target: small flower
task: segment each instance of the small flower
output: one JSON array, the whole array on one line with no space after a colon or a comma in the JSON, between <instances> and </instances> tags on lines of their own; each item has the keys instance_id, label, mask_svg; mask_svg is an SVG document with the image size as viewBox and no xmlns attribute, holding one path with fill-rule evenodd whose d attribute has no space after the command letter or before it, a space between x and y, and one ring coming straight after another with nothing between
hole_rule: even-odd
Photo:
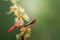
<instances>
[{"instance_id":1,"label":"small flower","mask_svg":"<svg viewBox=\"0 0 60 40\"><path fill-rule=\"evenodd\" d=\"M22 18L22 15L20 13L16 13L16 15L18 18Z\"/></svg>"},{"instance_id":2,"label":"small flower","mask_svg":"<svg viewBox=\"0 0 60 40\"><path fill-rule=\"evenodd\" d=\"M24 23L22 19L19 20L19 21L21 27Z\"/></svg>"},{"instance_id":3,"label":"small flower","mask_svg":"<svg viewBox=\"0 0 60 40\"><path fill-rule=\"evenodd\" d=\"M23 17L26 21L29 21L29 18L27 14L25 13L24 12Z\"/></svg>"},{"instance_id":4,"label":"small flower","mask_svg":"<svg viewBox=\"0 0 60 40\"><path fill-rule=\"evenodd\" d=\"M21 38L20 35L21 37L20 33L16 35L16 39L19 40Z\"/></svg>"},{"instance_id":5,"label":"small flower","mask_svg":"<svg viewBox=\"0 0 60 40\"><path fill-rule=\"evenodd\" d=\"M20 26L18 25L22 26L24 23L22 19L18 20L15 21L17 21L16 24L16 25Z\"/></svg>"},{"instance_id":6,"label":"small flower","mask_svg":"<svg viewBox=\"0 0 60 40\"><path fill-rule=\"evenodd\" d=\"M17 5L14 5L10 7L10 12L17 12L18 10L18 9Z\"/></svg>"},{"instance_id":7,"label":"small flower","mask_svg":"<svg viewBox=\"0 0 60 40\"><path fill-rule=\"evenodd\" d=\"M26 27L23 27L19 30L23 32L26 30Z\"/></svg>"},{"instance_id":8,"label":"small flower","mask_svg":"<svg viewBox=\"0 0 60 40\"><path fill-rule=\"evenodd\" d=\"M25 11L21 6L19 11L22 13L26 12Z\"/></svg>"},{"instance_id":9,"label":"small flower","mask_svg":"<svg viewBox=\"0 0 60 40\"><path fill-rule=\"evenodd\" d=\"M24 23L22 19L18 20L17 18L16 22L17 21L15 24L17 27L22 26Z\"/></svg>"},{"instance_id":10,"label":"small flower","mask_svg":"<svg viewBox=\"0 0 60 40\"><path fill-rule=\"evenodd\" d=\"M31 33L31 28L27 28L28 33Z\"/></svg>"}]
</instances>

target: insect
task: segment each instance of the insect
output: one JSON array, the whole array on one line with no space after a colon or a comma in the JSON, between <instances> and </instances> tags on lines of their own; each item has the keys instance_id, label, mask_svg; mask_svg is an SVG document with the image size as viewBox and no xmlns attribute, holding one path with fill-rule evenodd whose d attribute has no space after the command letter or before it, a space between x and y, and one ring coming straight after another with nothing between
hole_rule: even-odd
<instances>
[{"instance_id":1,"label":"insect","mask_svg":"<svg viewBox=\"0 0 60 40\"><path fill-rule=\"evenodd\" d=\"M24 25L20 28L24 27L27 27L31 25L36 23L36 18L32 19L34 20L28 22ZM8 31L9 32L13 31L16 27L17 29L17 25L15 25L11 27Z\"/></svg>"}]
</instances>

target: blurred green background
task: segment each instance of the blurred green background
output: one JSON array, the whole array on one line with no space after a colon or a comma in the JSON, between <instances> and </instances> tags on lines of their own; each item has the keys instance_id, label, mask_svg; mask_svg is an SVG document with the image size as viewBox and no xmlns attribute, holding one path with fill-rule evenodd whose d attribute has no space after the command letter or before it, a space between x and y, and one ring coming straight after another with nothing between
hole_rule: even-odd
<instances>
[{"instance_id":1,"label":"blurred green background","mask_svg":"<svg viewBox=\"0 0 60 40\"><path fill-rule=\"evenodd\" d=\"M31 38L27 39L30 40L60 40L60 1L58 0L20 0L20 2L19 2L21 6L25 9L30 18L33 19L35 16L37 20L37 23L33 26L32 26L31 30L32 28L32 33ZM14 32L8 33L7 31L14 23L14 18L16 17L12 16L15 14L6 14L8 13L5 13L9 11L9 7L13 4L9 1L6 1L0 0L0 40L16 40L15 35L20 32L18 31L21 29L17 28L13 31Z\"/></svg>"}]
</instances>

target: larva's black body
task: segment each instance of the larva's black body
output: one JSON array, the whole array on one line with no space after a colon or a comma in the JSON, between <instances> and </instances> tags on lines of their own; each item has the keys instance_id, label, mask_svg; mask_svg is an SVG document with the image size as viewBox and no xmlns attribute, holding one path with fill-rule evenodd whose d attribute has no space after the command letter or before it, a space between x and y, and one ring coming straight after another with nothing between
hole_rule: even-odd
<instances>
[{"instance_id":1,"label":"larva's black body","mask_svg":"<svg viewBox=\"0 0 60 40\"><path fill-rule=\"evenodd\" d=\"M34 18L34 19L28 22L24 25L21 27L25 26L23 27L28 27L28 26L36 23L36 18Z\"/></svg>"}]
</instances>

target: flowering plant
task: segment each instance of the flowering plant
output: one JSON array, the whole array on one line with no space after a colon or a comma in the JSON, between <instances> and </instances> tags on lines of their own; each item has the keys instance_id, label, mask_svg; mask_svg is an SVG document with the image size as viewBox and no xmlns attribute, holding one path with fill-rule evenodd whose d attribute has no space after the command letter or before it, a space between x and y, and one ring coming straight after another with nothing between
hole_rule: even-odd
<instances>
[{"instance_id":1,"label":"flowering plant","mask_svg":"<svg viewBox=\"0 0 60 40\"><path fill-rule=\"evenodd\" d=\"M15 17L16 16L15 20L15 24L7 31L9 32L13 31L15 28L20 27L20 34L19 32L16 36L16 39L19 40L19 39L22 40L27 40L28 36L29 38L31 33L31 28L30 27L31 25L36 23L36 18L35 18L32 20L31 21L24 9L20 6L18 2L20 0L10 0L13 4L13 6L10 6L10 13L14 13ZM27 23L25 24L24 20L23 22L23 17L25 19Z\"/></svg>"}]
</instances>

